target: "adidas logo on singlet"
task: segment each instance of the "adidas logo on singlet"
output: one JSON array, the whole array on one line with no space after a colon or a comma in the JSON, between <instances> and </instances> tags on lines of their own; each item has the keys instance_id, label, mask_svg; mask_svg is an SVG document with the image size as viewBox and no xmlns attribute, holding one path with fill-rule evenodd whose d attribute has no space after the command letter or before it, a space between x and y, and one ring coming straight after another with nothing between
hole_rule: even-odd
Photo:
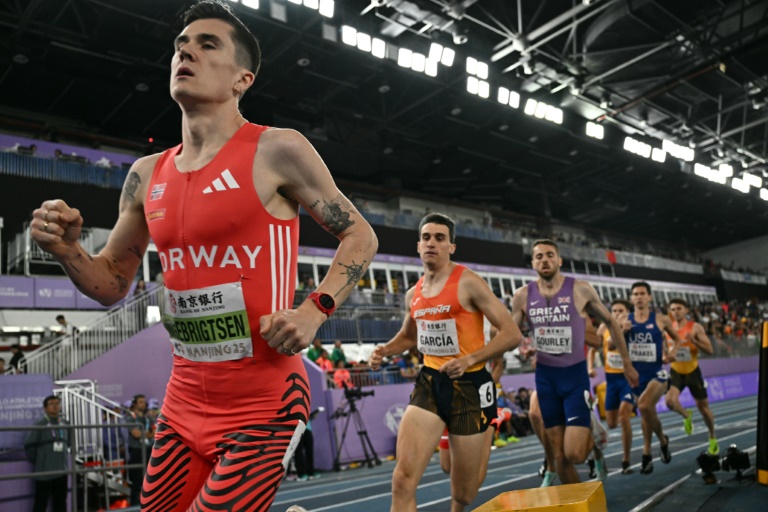
<instances>
[{"instance_id":1,"label":"adidas logo on singlet","mask_svg":"<svg viewBox=\"0 0 768 512\"><path fill-rule=\"evenodd\" d=\"M221 176L216 178L212 183L212 187L210 186L206 187L203 191L204 194L209 194L215 191L224 191L232 189L237 189L241 188L228 169L225 169L221 174Z\"/></svg>"}]
</instances>

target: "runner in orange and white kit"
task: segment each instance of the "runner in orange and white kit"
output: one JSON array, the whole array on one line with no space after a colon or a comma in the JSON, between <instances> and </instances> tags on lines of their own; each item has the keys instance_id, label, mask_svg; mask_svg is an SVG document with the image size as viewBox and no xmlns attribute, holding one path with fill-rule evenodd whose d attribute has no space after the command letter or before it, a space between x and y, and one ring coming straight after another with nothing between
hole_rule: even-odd
<instances>
[{"instance_id":1,"label":"runner in orange and white kit","mask_svg":"<svg viewBox=\"0 0 768 512\"><path fill-rule=\"evenodd\" d=\"M606 420L609 428L613 429L621 424L623 457L622 462L622 474L631 474L630 459L632 439L631 417L637 402L637 398L634 394L631 387L624 376L623 363L620 354L611 340L611 334L606 324L602 324L598 330L598 336L602 337L603 343L606 384L605 406ZM623 299L616 299L611 302L610 310L612 315L620 325L626 321L631 310L631 303ZM588 358L588 369L591 369L595 349L591 349Z\"/></svg>"},{"instance_id":2,"label":"runner in orange and white kit","mask_svg":"<svg viewBox=\"0 0 768 512\"><path fill-rule=\"evenodd\" d=\"M400 423L396 451L398 457L392 480L392 512L415 512L417 486L439 442L443 429L448 426L453 463L451 474L452 512L460 512L476 497L480 484L480 467L488 458L491 447L485 433L496 414L495 386L489 373L484 367L485 361L514 348L522 337L505 307L495 296L485 281L472 271L451 261L450 256L456 251L454 222L445 215L433 213L424 217L420 224L417 248L424 266L424 276L405 294L408 313L400 330L388 343L375 347L368 361L374 370L380 366L383 357L401 353L416 345L424 355L424 364L417 378L409 405ZM483 335L483 315L498 329L498 333L486 346Z\"/></svg>"},{"instance_id":3,"label":"runner in orange and white kit","mask_svg":"<svg viewBox=\"0 0 768 512\"><path fill-rule=\"evenodd\" d=\"M141 496L141 508L146 511L268 510L291 456L304 429L309 412L309 387L301 358L292 357L307 346L320 326L349 294L376 253L377 241L369 225L337 188L323 162L305 138L291 130L272 129L248 123L238 112L238 101L253 83L260 61L259 43L225 3L210 0L196 4L185 13L183 31L176 39L171 69L170 94L182 109L182 144L165 152L137 160L128 175L121 195L119 218L103 251L91 257L78 242L83 222L79 212L60 200L45 201L33 214L32 235L41 248L55 256L80 291L106 305L125 297L152 235L160 255L166 285L164 323L171 336L174 363ZM298 242L298 209L300 205L341 242L329 272L311 298L293 310Z\"/></svg>"},{"instance_id":4,"label":"runner in orange and white kit","mask_svg":"<svg viewBox=\"0 0 768 512\"><path fill-rule=\"evenodd\" d=\"M688 305L683 299L675 298L669 302L669 311L674 321L674 327L682 340L682 344L678 348L675 361L671 363L670 380L670 387L666 394L666 404L669 409L681 415L684 420L684 431L690 436L693 430L692 419L692 411L686 409L680 404L679 397L681 392L688 387L704 420L709 433L709 443L708 452L713 455L718 455L720 450L715 433L714 417L708 402L706 387L698 362L698 354L699 350L711 355L714 351L712 344L702 325L687 318L689 311ZM668 340L671 348L673 342Z\"/></svg>"}]
</instances>

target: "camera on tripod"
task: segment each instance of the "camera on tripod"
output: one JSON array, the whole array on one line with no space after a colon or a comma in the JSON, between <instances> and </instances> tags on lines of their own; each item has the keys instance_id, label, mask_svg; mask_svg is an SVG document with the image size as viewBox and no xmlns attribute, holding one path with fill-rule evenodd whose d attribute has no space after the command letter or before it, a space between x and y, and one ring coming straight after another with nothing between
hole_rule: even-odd
<instances>
[{"instance_id":1,"label":"camera on tripod","mask_svg":"<svg viewBox=\"0 0 768 512\"><path fill-rule=\"evenodd\" d=\"M375 390L364 391L359 388L351 388L347 387L345 383L343 383L345 398L349 401L362 399L363 397L370 396L374 396Z\"/></svg>"}]
</instances>

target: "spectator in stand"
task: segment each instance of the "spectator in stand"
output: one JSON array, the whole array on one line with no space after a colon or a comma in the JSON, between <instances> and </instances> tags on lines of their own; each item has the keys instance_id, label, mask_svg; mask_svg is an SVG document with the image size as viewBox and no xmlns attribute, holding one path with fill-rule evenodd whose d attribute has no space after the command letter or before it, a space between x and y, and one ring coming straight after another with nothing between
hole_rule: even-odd
<instances>
[{"instance_id":1,"label":"spectator in stand","mask_svg":"<svg viewBox=\"0 0 768 512\"><path fill-rule=\"evenodd\" d=\"M9 362L9 366L13 369L14 373L19 374L27 372L26 361L25 357L22 352L19 344L13 344L10 349L13 354Z\"/></svg>"},{"instance_id":2,"label":"spectator in stand","mask_svg":"<svg viewBox=\"0 0 768 512\"><path fill-rule=\"evenodd\" d=\"M100 159L95 162L94 161L94 165L99 167L106 168L110 168L114 165L113 164L106 156L102 156Z\"/></svg>"},{"instance_id":3,"label":"spectator in stand","mask_svg":"<svg viewBox=\"0 0 768 512\"><path fill-rule=\"evenodd\" d=\"M6 362L4 358L0 358L0 376L4 374L6 370L5 363Z\"/></svg>"},{"instance_id":4,"label":"spectator in stand","mask_svg":"<svg viewBox=\"0 0 768 512\"><path fill-rule=\"evenodd\" d=\"M312 343L312 346L308 349L307 356L311 361L316 362L318 358L323 350L322 344L320 338L315 338Z\"/></svg>"},{"instance_id":5,"label":"spectator in stand","mask_svg":"<svg viewBox=\"0 0 768 512\"><path fill-rule=\"evenodd\" d=\"M29 431L24 444L25 451L29 460L34 464L34 469L36 473L56 471L65 471L68 467L70 440L70 430L61 427L66 421L60 418L61 406L59 397L52 395L45 398L43 402L44 414L34 425L39 426L47 426L48 428ZM67 512L67 493L68 475L60 475L35 477L35 498L32 512L45 512L48 508L49 499L53 501L53 512Z\"/></svg>"},{"instance_id":6,"label":"spectator in stand","mask_svg":"<svg viewBox=\"0 0 768 512\"><path fill-rule=\"evenodd\" d=\"M60 348L58 356L59 362L59 372L58 376L62 377L75 370L78 366L77 350L76 346L78 329L66 320L65 316L60 314L56 317L56 321L61 327L58 333L63 337L60 344Z\"/></svg>"},{"instance_id":7,"label":"spectator in stand","mask_svg":"<svg viewBox=\"0 0 768 512\"><path fill-rule=\"evenodd\" d=\"M418 351L417 347L412 347L409 351L397 360L397 364L401 378L406 381L413 381L417 377L419 372L418 361L418 357L416 357L416 365L414 362L412 351Z\"/></svg>"},{"instance_id":8,"label":"spectator in stand","mask_svg":"<svg viewBox=\"0 0 768 512\"><path fill-rule=\"evenodd\" d=\"M149 460L156 428L155 424L146 413L147 407L146 395L138 394L132 398L129 414L125 416L125 421L134 425L129 426L128 437L129 464L141 464L145 466L127 470L131 485L131 505L139 505L141 491L145 470Z\"/></svg>"},{"instance_id":9,"label":"spectator in stand","mask_svg":"<svg viewBox=\"0 0 768 512\"><path fill-rule=\"evenodd\" d=\"M136 300L136 313L137 329L142 330L146 327L147 311L147 307L149 304L148 297L143 296L147 293L146 283L144 279L139 279L134 289L133 296L134 300Z\"/></svg>"},{"instance_id":10,"label":"spectator in stand","mask_svg":"<svg viewBox=\"0 0 768 512\"><path fill-rule=\"evenodd\" d=\"M329 358L327 351L325 349L321 349L319 357L314 361L324 372L329 373L333 373L333 365Z\"/></svg>"},{"instance_id":11,"label":"spectator in stand","mask_svg":"<svg viewBox=\"0 0 768 512\"><path fill-rule=\"evenodd\" d=\"M515 401L520 407L523 411L528 412L530 409L530 391L525 387L520 387L517 392L517 397L515 397Z\"/></svg>"},{"instance_id":12,"label":"spectator in stand","mask_svg":"<svg viewBox=\"0 0 768 512\"><path fill-rule=\"evenodd\" d=\"M346 387L346 389L350 389L355 387L351 379L351 375L349 371L345 368L344 364L340 359L335 362L335 368L333 375L334 382L337 389L342 389Z\"/></svg>"},{"instance_id":13,"label":"spectator in stand","mask_svg":"<svg viewBox=\"0 0 768 512\"><path fill-rule=\"evenodd\" d=\"M345 354L342 347L342 343L339 339L334 342L334 348L331 354L330 358L334 366L337 367L337 362L340 361L343 363L343 367L347 365L346 355Z\"/></svg>"}]
</instances>

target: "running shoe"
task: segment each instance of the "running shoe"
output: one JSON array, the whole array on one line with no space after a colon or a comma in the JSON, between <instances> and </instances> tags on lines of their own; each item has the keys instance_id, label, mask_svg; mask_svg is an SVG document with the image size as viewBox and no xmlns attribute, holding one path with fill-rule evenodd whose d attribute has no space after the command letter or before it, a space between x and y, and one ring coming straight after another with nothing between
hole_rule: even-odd
<instances>
[{"instance_id":1,"label":"running shoe","mask_svg":"<svg viewBox=\"0 0 768 512\"><path fill-rule=\"evenodd\" d=\"M660 458L663 463L668 464L671 462L672 457L671 453L669 449L669 439L667 435L665 435L665 439L666 443L664 445L660 445L661 454Z\"/></svg>"},{"instance_id":2,"label":"running shoe","mask_svg":"<svg viewBox=\"0 0 768 512\"><path fill-rule=\"evenodd\" d=\"M708 453L712 455L718 455L720 450L719 444L716 438L709 438L709 442Z\"/></svg>"},{"instance_id":3,"label":"running shoe","mask_svg":"<svg viewBox=\"0 0 768 512\"><path fill-rule=\"evenodd\" d=\"M693 430L692 419L692 414L693 414L691 410L686 410L687 415L685 419L684 420L684 431L685 431L687 435L691 435Z\"/></svg>"},{"instance_id":4,"label":"running shoe","mask_svg":"<svg viewBox=\"0 0 768 512\"><path fill-rule=\"evenodd\" d=\"M595 461L592 457L587 460L588 467L589 469L588 473L588 477L591 479L597 478L597 474L595 470Z\"/></svg>"},{"instance_id":5,"label":"running shoe","mask_svg":"<svg viewBox=\"0 0 768 512\"><path fill-rule=\"evenodd\" d=\"M608 475L608 471L606 463L604 458L601 453L600 458L595 458L594 463L595 464L596 478L600 481L605 481Z\"/></svg>"},{"instance_id":6,"label":"running shoe","mask_svg":"<svg viewBox=\"0 0 768 512\"><path fill-rule=\"evenodd\" d=\"M651 455L647 455L643 454L642 456L642 460L640 472L642 474L651 474L653 471L653 466L652 459Z\"/></svg>"},{"instance_id":7,"label":"running shoe","mask_svg":"<svg viewBox=\"0 0 768 512\"><path fill-rule=\"evenodd\" d=\"M546 487L553 486L557 475L556 474L555 472L546 471L541 484L540 487Z\"/></svg>"},{"instance_id":8,"label":"running shoe","mask_svg":"<svg viewBox=\"0 0 768 512\"><path fill-rule=\"evenodd\" d=\"M545 474L547 471L547 461L545 457L538 471L538 475L542 478L544 478Z\"/></svg>"},{"instance_id":9,"label":"running shoe","mask_svg":"<svg viewBox=\"0 0 768 512\"><path fill-rule=\"evenodd\" d=\"M622 461L622 471L621 469L622 474L631 474L634 472L633 471L630 466L630 462L628 461Z\"/></svg>"},{"instance_id":10,"label":"running shoe","mask_svg":"<svg viewBox=\"0 0 768 512\"><path fill-rule=\"evenodd\" d=\"M500 438L498 438L494 441L493 445L500 448L501 447L507 446L508 442Z\"/></svg>"},{"instance_id":11,"label":"running shoe","mask_svg":"<svg viewBox=\"0 0 768 512\"><path fill-rule=\"evenodd\" d=\"M505 439L507 443L516 443L520 442L520 439L515 436L510 435Z\"/></svg>"}]
</instances>

